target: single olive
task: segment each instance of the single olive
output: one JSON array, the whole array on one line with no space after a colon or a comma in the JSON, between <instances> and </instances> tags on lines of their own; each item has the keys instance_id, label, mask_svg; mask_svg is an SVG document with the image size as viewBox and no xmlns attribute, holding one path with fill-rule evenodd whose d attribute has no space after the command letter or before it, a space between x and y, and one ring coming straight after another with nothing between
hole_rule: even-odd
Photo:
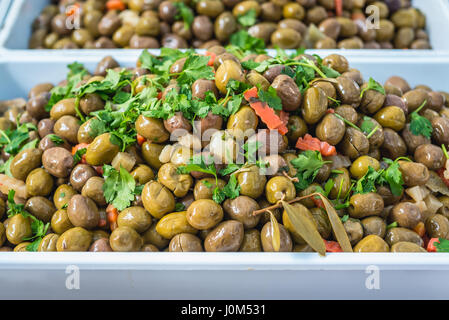
<instances>
[{"instance_id":1,"label":"single olive","mask_svg":"<svg viewBox=\"0 0 449 320\"><path fill-rule=\"evenodd\" d=\"M51 192L53 190L53 186L54 182L51 176L45 170L41 168L37 168L29 173L26 179L26 186L28 194L32 196L48 196Z\"/></svg>"},{"instance_id":2,"label":"single olive","mask_svg":"<svg viewBox=\"0 0 449 320\"><path fill-rule=\"evenodd\" d=\"M175 208L175 200L173 195L168 189L158 182L154 181L149 181L151 182L146 183L142 191L142 201L145 208L152 216L158 219L162 218L166 213L173 212Z\"/></svg>"},{"instance_id":3,"label":"single olive","mask_svg":"<svg viewBox=\"0 0 449 320\"><path fill-rule=\"evenodd\" d=\"M273 204L277 202L282 199L282 200L287 201L292 200L296 195L296 191L295 187L291 181L287 177L281 176L275 176L268 181L265 187L265 194L266 198L269 202Z\"/></svg>"},{"instance_id":4,"label":"single olive","mask_svg":"<svg viewBox=\"0 0 449 320\"><path fill-rule=\"evenodd\" d=\"M261 231L261 240L263 251L268 252L275 252L273 245L273 238L272 240L274 230L271 222L267 222L263 227ZM290 235L283 225L279 224L280 244L279 252L291 252L293 247L293 243Z\"/></svg>"},{"instance_id":5,"label":"single olive","mask_svg":"<svg viewBox=\"0 0 449 320\"><path fill-rule=\"evenodd\" d=\"M186 218L190 225L197 229L202 230L209 229L217 225L223 218L223 211L222 207L212 200L208 199L202 199L194 201L187 210Z\"/></svg>"},{"instance_id":6,"label":"single olive","mask_svg":"<svg viewBox=\"0 0 449 320\"><path fill-rule=\"evenodd\" d=\"M142 233L146 231L150 227L152 223L152 218L150 214L143 208L138 206L133 206L127 208L120 212L118 216L117 221L118 227L122 227L126 226L132 228L138 232L138 233Z\"/></svg>"},{"instance_id":7,"label":"single olive","mask_svg":"<svg viewBox=\"0 0 449 320\"><path fill-rule=\"evenodd\" d=\"M140 250L143 244L143 240L141 236L132 228L126 226L122 226L115 229L111 234L109 240L110 245L113 251L124 252L135 252Z\"/></svg>"},{"instance_id":8,"label":"single olive","mask_svg":"<svg viewBox=\"0 0 449 320\"><path fill-rule=\"evenodd\" d=\"M389 252L390 250L389 246L383 239L376 235L368 235L356 244L354 248L354 252Z\"/></svg>"}]
</instances>

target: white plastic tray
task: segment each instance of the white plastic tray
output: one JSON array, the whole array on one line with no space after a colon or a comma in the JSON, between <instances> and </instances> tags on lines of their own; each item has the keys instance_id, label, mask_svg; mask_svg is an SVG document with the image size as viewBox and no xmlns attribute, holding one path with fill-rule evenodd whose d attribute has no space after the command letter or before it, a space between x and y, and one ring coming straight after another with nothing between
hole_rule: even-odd
<instances>
[{"instance_id":1,"label":"white plastic tray","mask_svg":"<svg viewBox=\"0 0 449 320\"><path fill-rule=\"evenodd\" d=\"M449 7L448 0L412 0L413 5L421 10L427 16L427 30L430 36L430 42L432 46L432 50L344 50L346 55L379 56L411 56L442 55L449 54L449 38L447 35L449 32ZM28 41L31 35L31 26L34 19L38 16L41 11L49 2L48 0L14 0L10 8L3 30L0 30L0 50L15 51L23 51L29 54L41 55L42 53L55 55L60 54L61 50L28 50ZM82 51L84 55L88 51L92 53L104 52L104 50L84 50L63 50L66 55L78 56ZM123 49L108 49L109 52L123 52ZM320 50L323 54L330 50ZM137 50L127 49L126 51L139 51Z\"/></svg>"},{"instance_id":2,"label":"white plastic tray","mask_svg":"<svg viewBox=\"0 0 449 320\"><path fill-rule=\"evenodd\" d=\"M0 253L0 299L28 298L51 299L71 298L140 299L368 299L449 299L449 254L328 254L324 259L313 253L234 253L224 254L202 253L176 254L170 253ZM92 71L102 56L93 54L76 57L59 55L52 56L12 55L0 57L0 100L22 97L26 98L29 89L37 83L49 81L55 83L65 77L67 64L77 60ZM449 83L445 80L449 70L449 57L429 57L396 59L377 57L349 57L350 65L360 69L366 77L371 76L380 82L394 74L404 76L412 85L427 84L435 90L449 90ZM77 266L80 270L80 289L67 290L66 281L73 272L66 273L67 266ZM113 55L122 66L133 66L139 54L134 52L122 53ZM379 289L373 288L370 276L376 276L378 269ZM103 51L104 56L110 52Z\"/></svg>"}]
</instances>

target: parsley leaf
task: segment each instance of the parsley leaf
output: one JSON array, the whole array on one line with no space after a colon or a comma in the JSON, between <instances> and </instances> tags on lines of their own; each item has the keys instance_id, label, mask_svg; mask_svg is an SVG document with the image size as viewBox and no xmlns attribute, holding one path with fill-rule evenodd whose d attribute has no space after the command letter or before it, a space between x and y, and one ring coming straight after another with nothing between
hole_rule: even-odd
<instances>
[{"instance_id":1,"label":"parsley leaf","mask_svg":"<svg viewBox=\"0 0 449 320\"><path fill-rule=\"evenodd\" d=\"M112 167L113 166L105 165L103 167L103 176L105 180L103 187L104 194L106 201L114 206L117 210L121 211L130 206L131 202L134 201L136 192L136 183L134 179L128 171L127 171L121 166L119 171Z\"/></svg>"},{"instance_id":2,"label":"parsley leaf","mask_svg":"<svg viewBox=\"0 0 449 320\"><path fill-rule=\"evenodd\" d=\"M392 160L384 158L384 160L388 165L389 163L389 167L382 172L382 176L381 182L384 181L388 183L390 187L391 191L393 195L398 196L402 195L403 189L403 185L404 183L401 171L400 171L398 162L399 158L397 159L393 162Z\"/></svg>"},{"instance_id":3,"label":"parsley leaf","mask_svg":"<svg viewBox=\"0 0 449 320\"><path fill-rule=\"evenodd\" d=\"M375 169L370 166L369 165L367 173L362 177L362 178L357 181L356 186L355 193L366 194L364 193L376 192L376 188L375 186L381 174L382 173L375 170Z\"/></svg>"},{"instance_id":4,"label":"parsley leaf","mask_svg":"<svg viewBox=\"0 0 449 320\"><path fill-rule=\"evenodd\" d=\"M249 27L255 24L257 20L257 13L255 9L251 9L249 10L243 14L238 16L237 19L238 23L245 27Z\"/></svg>"},{"instance_id":5,"label":"parsley leaf","mask_svg":"<svg viewBox=\"0 0 449 320\"><path fill-rule=\"evenodd\" d=\"M172 4L176 7L177 11L177 14L175 15L175 19L182 19L184 22L184 29L189 30L191 25L193 22L194 18L194 14L191 8L190 8L182 2L175 2Z\"/></svg>"},{"instance_id":6,"label":"parsley leaf","mask_svg":"<svg viewBox=\"0 0 449 320\"><path fill-rule=\"evenodd\" d=\"M375 126L376 125L372 122L370 117L366 116L364 116L363 119L364 120L361 125L360 128L365 134L369 134L370 133L374 130Z\"/></svg>"},{"instance_id":7,"label":"parsley leaf","mask_svg":"<svg viewBox=\"0 0 449 320\"><path fill-rule=\"evenodd\" d=\"M207 66L210 58L206 56L194 55L190 55L186 60L183 69L179 74L177 81L180 84L185 84L190 85L198 79L214 80L214 74L212 66Z\"/></svg>"},{"instance_id":8,"label":"parsley leaf","mask_svg":"<svg viewBox=\"0 0 449 320\"><path fill-rule=\"evenodd\" d=\"M175 211L178 212L186 210L186 208L184 204L183 203L179 203L179 202L175 204Z\"/></svg>"},{"instance_id":9,"label":"parsley leaf","mask_svg":"<svg viewBox=\"0 0 449 320\"><path fill-rule=\"evenodd\" d=\"M386 94L385 90L382 85L375 81L374 79L370 77L367 87L362 90L360 96L362 98L366 91L370 90L374 90L384 95Z\"/></svg>"},{"instance_id":10,"label":"parsley leaf","mask_svg":"<svg viewBox=\"0 0 449 320\"><path fill-rule=\"evenodd\" d=\"M282 110L282 101L277 95L276 91L273 87L269 86L268 91L265 91L259 88L258 92L258 96L260 101L265 102L272 108L275 110Z\"/></svg>"},{"instance_id":11,"label":"parsley leaf","mask_svg":"<svg viewBox=\"0 0 449 320\"><path fill-rule=\"evenodd\" d=\"M230 46L227 46L227 50L232 53L236 54L236 56L241 58L250 53L260 53L258 54L266 53L265 48L265 43L263 39L252 37L246 30L241 30L232 34L230 38Z\"/></svg>"},{"instance_id":12,"label":"parsley leaf","mask_svg":"<svg viewBox=\"0 0 449 320\"><path fill-rule=\"evenodd\" d=\"M296 176L299 180L299 182L295 182L295 187L299 190L303 190L307 188L314 180L319 171L324 164L331 163L330 161L323 161L321 154L317 151L307 150L300 154L299 154L297 158L290 161L293 166L297 171L297 175Z\"/></svg>"},{"instance_id":13,"label":"parsley leaf","mask_svg":"<svg viewBox=\"0 0 449 320\"><path fill-rule=\"evenodd\" d=\"M51 141L55 143L55 145L59 145L64 144L64 140L58 136L54 134L49 134L48 136Z\"/></svg>"},{"instance_id":14,"label":"parsley leaf","mask_svg":"<svg viewBox=\"0 0 449 320\"><path fill-rule=\"evenodd\" d=\"M21 124L17 129L13 130L5 130L7 131L0 130L0 146L4 147L4 151L9 154L13 156L20 152L22 146L25 141L29 139L30 136L29 133L32 130L37 130L36 126L30 123Z\"/></svg>"},{"instance_id":15,"label":"parsley leaf","mask_svg":"<svg viewBox=\"0 0 449 320\"><path fill-rule=\"evenodd\" d=\"M431 138L432 132L433 132L433 128L431 122L426 118L419 115L419 111L427 104L427 101L424 101L422 105L419 107L413 112L411 114L410 130L412 134L417 136L420 135L425 136L423 137Z\"/></svg>"}]
</instances>

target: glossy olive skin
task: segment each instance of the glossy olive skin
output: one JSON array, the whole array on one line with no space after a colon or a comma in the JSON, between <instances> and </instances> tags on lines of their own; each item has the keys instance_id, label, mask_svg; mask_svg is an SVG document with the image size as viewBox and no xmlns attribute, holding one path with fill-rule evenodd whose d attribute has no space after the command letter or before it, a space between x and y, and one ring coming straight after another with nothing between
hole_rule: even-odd
<instances>
[{"instance_id":1,"label":"glossy olive skin","mask_svg":"<svg viewBox=\"0 0 449 320\"><path fill-rule=\"evenodd\" d=\"M448 239L449 237L449 219L444 216L440 214L436 214L426 220L426 230L431 238L441 238Z\"/></svg>"},{"instance_id":2,"label":"glossy olive skin","mask_svg":"<svg viewBox=\"0 0 449 320\"><path fill-rule=\"evenodd\" d=\"M168 245L170 241L161 236L156 230L157 223L152 223L152 224L149 229L142 234L142 237L145 244L151 244L155 246L160 250L164 249Z\"/></svg>"},{"instance_id":3,"label":"glossy olive skin","mask_svg":"<svg viewBox=\"0 0 449 320\"><path fill-rule=\"evenodd\" d=\"M138 206L133 206L127 208L120 212L118 216L117 221L118 227L122 227L126 226L135 229L138 233L142 233L145 231L151 226L152 222L152 218L150 214L143 208Z\"/></svg>"},{"instance_id":4,"label":"glossy olive skin","mask_svg":"<svg viewBox=\"0 0 449 320\"><path fill-rule=\"evenodd\" d=\"M87 197L91 199L99 206L105 206L106 204L106 200L104 196L103 190L104 180L103 178L97 176L93 176L88 179L84 185L81 191L81 194L85 197Z\"/></svg>"},{"instance_id":5,"label":"glossy olive skin","mask_svg":"<svg viewBox=\"0 0 449 320\"><path fill-rule=\"evenodd\" d=\"M84 228L79 227L75 227L68 230L60 235L57 241L56 248L58 252L75 251L87 251L91 243L92 239L92 234Z\"/></svg>"},{"instance_id":6,"label":"glossy olive skin","mask_svg":"<svg viewBox=\"0 0 449 320\"><path fill-rule=\"evenodd\" d=\"M89 198L82 195L74 195L69 201L67 209L67 213L71 223L76 227L82 227L86 229L91 229L97 226L100 219L100 215L97 207L94 201Z\"/></svg>"},{"instance_id":7,"label":"glossy olive skin","mask_svg":"<svg viewBox=\"0 0 449 320\"><path fill-rule=\"evenodd\" d=\"M376 235L382 238L384 238L386 231L386 224L384 220L380 217L375 216L371 216L363 219L361 221L364 231L364 235L366 236L371 235Z\"/></svg>"},{"instance_id":8,"label":"glossy olive skin","mask_svg":"<svg viewBox=\"0 0 449 320\"><path fill-rule=\"evenodd\" d=\"M208 199L202 199L194 201L187 210L186 217L190 225L199 230L204 230L209 229L214 227L222 220L224 215L222 207L212 200Z\"/></svg>"},{"instance_id":9,"label":"glossy olive skin","mask_svg":"<svg viewBox=\"0 0 449 320\"><path fill-rule=\"evenodd\" d=\"M234 199L227 199L222 205L226 215L233 219L242 223L245 229L249 229L254 228L258 224L260 219L260 215L253 216L253 212L260 209L258 203L253 199L247 196L239 196Z\"/></svg>"},{"instance_id":10,"label":"glossy olive skin","mask_svg":"<svg viewBox=\"0 0 449 320\"><path fill-rule=\"evenodd\" d=\"M229 12L226 11L222 13L216 18L214 25L214 31L215 35L218 40L223 41L227 40L235 31L237 27L237 22L234 16Z\"/></svg>"},{"instance_id":11,"label":"glossy olive skin","mask_svg":"<svg viewBox=\"0 0 449 320\"><path fill-rule=\"evenodd\" d=\"M44 222L49 222L52 216L56 209L52 202L46 198L40 196L36 196L28 199L25 205L25 210L26 210L40 220Z\"/></svg>"},{"instance_id":12,"label":"glossy olive skin","mask_svg":"<svg viewBox=\"0 0 449 320\"><path fill-rule=\"evenodd\" d=\"M344 227L348 236L350 242L353 246L356 244L363 238L364 234L362 224L357 220L349 219L343 223Z\"/></svg>"},{"instance_id":13,"label":"glossy olive skin","mask_svg":"<svg viewBox=\"0 0 449 320\"><path fill-rule=\"evenodd\" d=\"M435 143L439 145L444 144L446 145L446 148L449 144L449 119L448 119L444 117L436 117L431 120L432 128L433 126L432 138L435 142Z\"/></svg>"},{"instance_id":14,"label":"glossy olive skin","mask_svg":"<svg viewBox=\"0 0 449 320\"><path fill-rule=\"evenodd\" d=\"M54 176L58 178L64 178L70 175L70 171L74 165L73 157L67 149L59 147L56 147L45 150L42 156L42 163L47 172Z\"/></svg>"},{"instance_id":15,"label":"glossy olive skin","mask_svg":"<svg viewBox=\"0 0 449 320\"><path fill-rule=\"evenodd\" d=\"M339 193L342 194L346 194L350 188L351 182L350 176L348 170L345 168L339 168L336 170L343 173L339 173L332 179L334 180L334 184L329 194L329 198L331 199L335 199L337 198Z\"/></svg>"},{"instance_id":16,"label":"glossy olive skin","mask_svg":"<svg viewBox=\"0 0 449 320\"><path fill-rule=\"evenodd\" d=\"M10 218L9 219L6 228L6 237L9 242L15 245L19 244L24 241L24 238L30 237L32 234L31 224L29 218L25 218L22 214L17 214Z\"/></svg>"},{"instance_id":17,"label":"glossy olive skin","mask_svg":"<svg viewBox=\"0 0 449 320\"><path fill-rule=\"evenodd\" d=\"M316 128L316 137L320 139L321 141L325 141L332 145L337 145L343 138L345 134L345 125L343 121L332 114L326 114L322 119Z\"/></svg>"},{"instance_id":18,"label":"glossy olive skin","mask_svg":"<svg viewBox=\"0 0 449 320\"><path fill-rule=\"evenodd\" d=\"M70 186L66 184L61 184L55 191L53 197L53 201L57 209L62 209L70 200L73 195L77 194L77 192Z\"/></svg>"},{"instance_id":19,"label":"glossy olive skin","mask_svg":"<svg viewBox=\"0 0 449 320\"><path fill-rule=\"evenodd\" d=\"M143 240L141 236L132 228L125 226L121 227L117 227L111 234L109 240L110 245L113 251L124 252L134 252L139 251L143 244Z\"/></svg>"},{"instance_id":20,"label":"glossy olive skin","mask_svg":"<svg viewBox=\"0 0 449 320\"><path fill-rule=\"evenodd\" d=\"M383 130L384 134L384 141L380 149L384 156L390 159L395 159L401 156L405 156L407 151L407 147L404 141L398 133L388 127Z\"/></svg>"},{"instance_id":21,"label":"glossy olive skin","mask_svg":"<svg viewBox=\"0 0 449 320\"><path fill-rule=\"evenodd\" d=\"M231 79L239 81L244 83L244 75L241 66L236 62L232 60L224 60L222 64L217 68L215 75L215 84L218 89L221 93L226 94L227 90L226 87L228 83Z\"/></svg>"},{"instance_id":22,"label":"glossy olive skin","mask_svg":"<svg viewBox=\"0 0 449 320\"><path fill-rule=\"evenodd\" d=\"M370 216L376 215L380 215L384 207L384 203L382 197L376 193L368 193L364 194L356 194L350 197L350 206L348 210L351 217L358 219Z\"/></svg>"},{"instance_id":23,"label":"glossy olive skin","mask_svg":"<svg viewBox=\"0 0 449 320\"><path fill-rule=\"evenodd\" d=\"M296 190L292 182L287 178L283 176L277 176L270 179L267 183L265 187L265 194L266 198L269 202L273 204L280 200L288 201L293 199L296 195Z\"/></svg>"},{"instance_id":24,"label":"glossy olive skin","mask_svg":"<svg viewBox=\"0 0 449 320\"><path fill-rule=\"evenodd\" d=\"M27 175L26 181L26 185L28 194L32 196L48 196L53 189L54 182L52 177L45 170L41 168L36 168Z\"/></svg>"},{"instance_id":25,"label":"glossy olive skin","mask_svg":"<svg viewBox=\"0 0 449 320\"><path fill-rule=\"evenodd\" d=\"M380 125L385 128L390 128L396 131L399 131L403 129L405 125L406 119L404 112L402 109L396 106L388 106L378 111L374 117L374 119L378 121Z\"/></svg>"},{"instance_id":26,"label":"glossy olive skin","mask_svg":"<svg viewBox=\"0 0 449 320\"><path fill-rule=\"evenodd\" d=\"M292 111L296 110L300 107L302 99L301 93L298 87L292 78L286 75L281 74L274 79L271 85L275 89L278 96L282 102L283 110L288 111Z\"/></svg>"},{"instance_id":27,"label":"glossy olive skin","mask_svg":"<svg viewBox=\"0 0 449 320\"><path fill-rule=\"evenodd\" d=\"M263 227L261 231L261 239L263 251L268 252L273 252L275 251L273 247L272 238L272 229L271 222L267 222ZM279 252L291 252L293 247L292 239L289 233L283 225L279 224L280 238L280 247Z\"/></svg>"},{"instance_id":28,"label":"glossy olive skin","mask_svg":"<svg viewBox=\"0 0 449 320\"><path fill-rule=\"evenodd\" d=\"M150 181L154 179L154 173L152 169L148 166L143 164L139 164L134 170L130 172L131 175L136 181L139 185L143 185Z\"/></svg>"},{"instance_id":29,"label":"glossy olive skin","mask_svg":"<svg viewBox=\"0 0 449 320\"><path fill-rule=\"evenodd\" d=\"M159 119L151 118L140 115L136 122L136 127L137 133L149 140L149 141L157 143L162 143L168 140L169 136L169 132L165 128L163 122Z\"/></svg>"},{"instance_id":30,"label":"glossy olive skin","mask_svg":"<svg viewBox=\"0 0 449 320\"><path fill-rule=\"evenodd\" d=\"M41 165L41 161L42 151L38 149L34 148L32 149L26 149L20 152L16 155L11 163L10 167L11 173L17 179L25 181L28 174L33 170Z\"/></svg>"},{"instance_id":31,"label":"glossy olive skin","mask_svg":"<svg viewBox=\"0 0 449 320\"><path fill-rule=\"evenodd\" d=\"M142 201L145 208L152 216L158 219L162 218L166 213L173 212L175 208L175 200L173 194L165 187L161 184L155 181L151 181L146 183L142 191Z\"/></svg>"},{"instance_id":32,"label":"glossy olive skin","mask_svg":"<svg viewBox=\"0 0 449 320\"><path fill-rule=\"evenodd\" d=\"M197 230L188 223L186 216L186 211L182 211L180 212L175 212L167 214L163 218L159 220L156 226L156 231L162 236L167 239L171 239L178 234L185 233L196 234Z\"/></svg>"},{"instance_id":33,"label":"glossy olive skin","mask_svg":"<svg viewBox=\"0 0 449 320\"><path fill-rule=\"evenodd\" d=\"M360 104L361 100L360 93L360 88L356 82L349 78L343 77L339 77L336 79L338 83L334 84L336 89L338 97L342 104L347 104L356 107Z\"/></svg>"},{"instance_id":34,"label":"glossy olive skin","mask_svg":"<svg viewBox=\"0 0 449 320\"><path fill-rule=\"evenodd\" d=\"M250 230L245 230L242 243L239 249L240 252L260 252L262 251L262 247L260 235L260 231L256 229L248 229Z\"/></svg>"},{"instance_id":35,"label":"glossy olive skin","mask_svg":"<svg viewBox=\"0 0 449 320\"><path fill-rule=\"evenodd\" d=\"M368 154L369 150L369 141L364 134L360 131L351 127L347 127L345 135L343 139L340 143L339 146L341 153L347 156L352 160L356 159L360 156Z\"/></svg>"},{"instance_id":36,"label":"glossy olive skin","mask_svg":"<svg viewBox=\"0 0 449 320\"><path fill-rule=\"evenodd\" d=\"M90 246L88 251L93 252L111 252L113 251L109 244L109 240L106 238L101 238L92 242L91 246Z\"/></svg>"},{"instance_id":37,"label":"glossy olive skin","mask_svg":"<svg viewBox=\"0 0 449 320\"><path fill-rule=\"evenodd\" d=\"M426 166L420 163L411 162L407 161L399 161L400 170L402 174L405 185L411 187L419 185L423 185L426 184L430 177L429 172Z\"/></svg>"},{"instance_id":38,"label":"glossy olive skin","mask_svg":"<svg viewBox=\"0 0 449 320\"><path fill-rule=\"evenodd\" d=\"M353 252L389 252L390 250L389 245L381 238L375 235L369 235L364 238L358 243L356 245L353 250L355 251Z\"/></svg>"},{"instance_id":39,"label":"glossy olive skin","mask_svg":"<svg viewBox=\"0 0 449 320\"><path fill-rule=\"evenodd\" d=\"M110 133L105 133L96 137L93 141L87 148L85 156L86 158L86 162L91 165L96 166L110 163L115 156L119 151L119 147L110 141L111 137Z\"/></svg>"},{"instance_id":40,"label":"glossy olive skin","mask_svg":"<svg viewBox=\"0 0 449 320\"><path fill-rule=\"evenodd\" d=\"M170 190L171 190L176 197L182 197L186 195L191 187L193 183L192 177L188 174L177 174L177 167L171 163L166 163L159 168L158 175L158 181Z\"/></svg>"},{"instance_id":41,"label":"glossy olive skin","mask_svg":"<svg viewBox=\"0 0 449 320\"><path fill-rule=\"evenodd\" d=\"M212 230L206 237L204 241L204 248L206 252L234 252L238 251L243 241L244 233L244 229L242 223L235 220L229 220L221 223Z\"/></svg>"},{"instance_id":42,"label":"glossy olive skin","mask_svg":"<svg viewBox=\"0 0 449 320\"><path fill-rule=\"evenodd\" d=\"M314 124L318 122L324 115L327 109L328 104L328 100L326 95L324 91L319 88L313 87L308 89L305 93L302 106L302 114L304 121L308 124Z\"/></svg>"},{"instance_id":43,"label":"glossy olive skin","mask_svg":"<svg viewBox=\"0 0 449 320\"><path fill-rule=\"evenodd\" d=\"M354 161L351 166L350 169L351 176L352 176L358 179L362 178L367 172L369 168L370 167L376 170L376 171L380 169L380 165L379 161L371 157L367 156L361 156Z\"/></svg>"},{"instance_id":44,"label":"glossy olive skin","mask_svg":"<svg viewBox=\"0 0 449 320\"><path fill-rule=\"evenodd\" d=\"M54 232L58 234L61 234L70 229L74 227L69 218L66 209L58 209L53 215L51 219L51 227Z\"/></svg>"},{"instance_id":45,"label":"glossy olive skin","mask_svg":"<svg viewBox=\"0 0 449 320\"><path fill-rule=\"evenodd\" d=\"M172 252L202 252L203 250L202 244L200 239L198 237L188 233L182 233L177 235L172 238L169 244L169 251Z\"/></svg>"},{"instance_id":46,"label":"glossy olive skin","mask_svg":"<svg viewBox=\"0 0 449 320\"><path fill-rule=\"evenodd\" d=\"M417 147L414 154L414 158L416 162L424 164L429 170L434 170L436 171L442 168L445 164L446 160L442 149L438 146L431 144L425 144Z\"/></svg>"},{"instance_id":47,"label":"glossy olive skin","mask_svg":"<svg viewBox=\"0 0 449 320\"><path fill-rule=\"evenodd\" d=\"M164 146L162 145L145 141L142 146L142 155L145 161L151 168L155 169L159 169L162 165L161 161L159 160L159 156Z\"/></svg>"},{"instance_id":48,"label":"glossy olive skin","mask_svg":"<svg viewBox=\"0 0 449 320\"><path fill-rule=\"evenodd\" d=\"M43 238L40 243L38 249L39 252L56 252L57 250L57 242L59 238L59 235L52 233L50 233Z\"/></svg>"},{"instance_id":49,"label":"glossy olive skin","mask_svg":"<svg viewBox=\"0 0 449 320\"><path fill-rule=\"evenodd\" d=\"M423 253L427 252L425 249L418 245L414 243L410 242L404 242L398 242L391 246L391 252L397 253L410 252L419 252Z\"/></svg>"},{"instance_id":50,"label":"glossy olive skin","mask_svg":"<svg viewBox=\"0 0 449 320\"><path fill-rule=\"evenodd\" d=\"M65 99L61 100L55 104L52 108L50 112L50 118L55 121L56 121L63 116L66 115L76 116L75 102L75 98L68 98L70 99Z\"/></svg>"},{"instance_id":51,"label":"glossy olive skin","mask_svg":"<svg viewBox=\"0 0 449 320\"><path fill-rule=\"evenodd\" d=\"M263 194L267 180L266 176L260 173L258 166L250 166L247 171L239 173L237 176L238 183L240 187L240 194L248 196L254 199L256 199Z\"/></svg>"},{"instance_id":52,"label":"glossy olive skin","mask_svg":"<svg viewBox=\"0 0 449 320\"><path fill-rule=\"evenodd\" d=\"M248 136L248 132L252 130L256 130L259 122L258 118L254 110L247 106L242 106L236 113L231 115L228 120L227 124L227 128L230 133L234 136L239 139L243 139L243 138Z\"/></svg>"},{"instance_id":53,"label":"glossy olive skin","mask_svg":"<svg viewBox=\"0 0 449 320\"><path fill-rule=\"evenodd\" d=\"M401 202L396 204L392 210L389 217L393 222L397 222L398 226L407 228L414 229L418 223L422 220L422 215L420 210L418 206L410 202Z\"/></svg>"},{"instance_id":54,"label":"glossy olive skin","mask_svg":"<svg viewBox=\"0 0 449 320\"><path fill-rule=\"evenodd\" d=\"M415 232L409 229L400 227L396 227L398 228L392 228L388 230L385 237L385 241L391 246L399 242L404 242L402 241L410 242L414 243L422 247L424 243L421 237Z\"/></svg>"}]
</instances>

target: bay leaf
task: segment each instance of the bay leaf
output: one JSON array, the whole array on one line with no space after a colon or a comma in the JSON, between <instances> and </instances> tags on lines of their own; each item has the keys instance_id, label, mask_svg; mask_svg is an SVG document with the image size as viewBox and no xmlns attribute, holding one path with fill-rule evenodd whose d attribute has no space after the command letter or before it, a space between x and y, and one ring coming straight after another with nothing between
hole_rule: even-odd
<instances>
[{"instance_id":1,"label":"bay leaf","mask_svg":"<svg viewBox=\"0 0 449 320\"><path fill-rule=\"evenodd\" d=\"M272 241L272 245L275 252L279 252L280 248L280 231L278 222L274 215L271 211L268 211L270 214L271 229Z\"/></svg>"}]
</instances>

